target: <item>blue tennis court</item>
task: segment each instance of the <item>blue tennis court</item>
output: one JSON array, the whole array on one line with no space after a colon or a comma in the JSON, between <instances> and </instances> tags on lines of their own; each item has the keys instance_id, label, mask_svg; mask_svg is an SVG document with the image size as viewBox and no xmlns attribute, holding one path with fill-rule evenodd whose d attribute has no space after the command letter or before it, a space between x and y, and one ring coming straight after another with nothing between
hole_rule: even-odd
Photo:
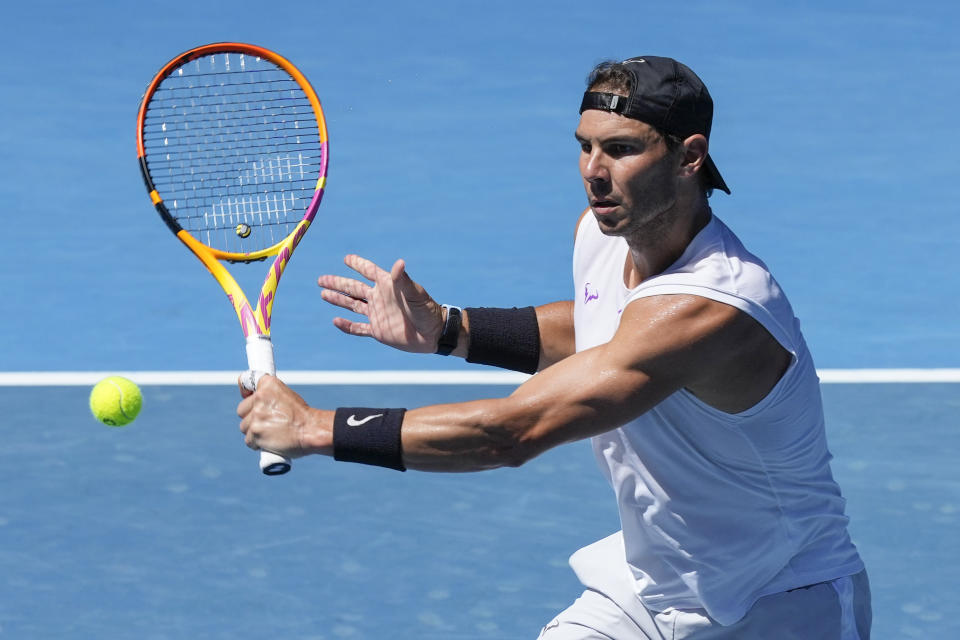
<instances>
[{"instance_id":1,"label":"blue tennis court","mask_svg":"<svg viewBox=\"0 0 960 640\"><path fill-rule=\"evenodd\" d=\"M283 478L264 478L237 431L236 389L223 385L147 384L143 415L128 429L108 429L89 417L86 385L71 372L185 372L240 371L244 366L242 335L220 288L167 230L144 192L135 151L135 116L146 84L161 65L181 51L209 42L244 41L274 49L299 66L321 95L331 137L330 180L316 222L282 278L273 323L278 369L284 371L351 371L350 384L294 384L318 406L408 406L505 394L510 385L374 384L372 379L395 370L430 370L435 377L471 370L450 359L404 354L336 332L315 284L319 274L343 273L342 255L354 252L388 265L398 257L438 301L459 305L510 307L571 298L570 262L574 223L586 203L576 164L575 126L586 72L599 60L653 54L681 58L707 82L716 104L710 150L734 194L711 199L713 209L770 268L792 301L818 367L856 372L823 388L835 472L848 500L851 531L871 573L875 638L960 638L959 472L960 282L955 267L960 229L956 117L959 5L945 0L766 3L753 0L699 0L677 3L536 1L315 3L298 0L196 4L184 12L160 3L111 0L82 4L39 0L6 5L0 31L9 59L0 68L0 272L8 321L0 335L0 387L3 482L0 492L0 640L229 638L366 639L531 638L580 592L566 559L574 550L619 528L614 502L585 442L553 450L522 468L471 475L431 476L308 459ZM245 290L262 282L262 263L239 278ZM38 374L36 386L19 386L26 372ZM939 384L929 371L952 370ZM921 375L883 374L903 368Z\"/></svg>"},{"instance_id":2,"label":"blue tennis court","mask_svg":"<svg viewBox=\"0 0 960 640\"><path fill-rule=\"evenodd\" d=\"M558 448L519 469L453 476L393 472L318 459L301 461L287 477L263 478L236 430L234 391L227 387L146 386L144 415L130 428L112 429L97 425L87 413L87 387L0 388L0 400L7 409L3 463L6 471L0 506L0 636L12 638L224 638L276 636L316 639L363 638L530 638L580 592L566 559L574 550L619 528L615 507L585 442ZM955 540L960 514L960 477L955 414L960 398L952 384L832 384L823 386L835 473L845 491L854 539L867 562L874 588L875 638L950 638L960 636L960 549ZM312 403L402 406L483 397L507 392L504 386L312 386L299 388Z\"/></svg>"}]
</instances>

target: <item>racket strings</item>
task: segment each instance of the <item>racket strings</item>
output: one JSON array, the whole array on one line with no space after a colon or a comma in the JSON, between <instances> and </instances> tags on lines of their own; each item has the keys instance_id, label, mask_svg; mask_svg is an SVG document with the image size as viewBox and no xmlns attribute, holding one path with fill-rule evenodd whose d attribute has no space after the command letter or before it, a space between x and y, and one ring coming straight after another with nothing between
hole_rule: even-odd
<instances>
[{"instance_id":1,"label":"racket strings","mask_svg":"<svg viewBox=\"0 0 960 640\"><path fill-rule=\"evenodd\" d=\"M259 114L252 114L248 116L232 116L232 112L221 112L206 120L201 119L183 120L179 121L174 118L169 118L162 128L151 130L149 125L145 127L144 140L161 140L170 136L164 128L169 125L174 126L182 123L195 128L199 126L201 132L207 129L213 129L220 133L234 133L238 131L252 131L258 128L277 127L278 123ZM295 112L287 112L293 115L308 118L312 116L312 109ZM301 131L299 122L293 121L289 130ZM224 115L231 116L231 122L224 123ZM278 129L266 129L270 131L283 131L287 129L282 126ZM207 123L215 123L215 127L209 127Z\"/></svg>"},{"instance_id":2,"label":"racket strings","mask_svg":"<svg viewBox=\"0 0 960 640\"><path fill-rule=\"evenodd\" d=\"M166 178L193 175L203 175L209 173L217 173L222 170L217 165L203 166L184 166L179 159L165 159L155 159L151 161L151 169L161 169L166 171ZM311 147L296 143L282 143L289 147L288 151L295 151L297 162L305 162L311 166L316 166L322 158L322 150L319 145ZM233 145L224 145L222 153L205 152L207 158L216 160L236 158L237 151L243 151L249 146L243 142ZM197 150L198 146L203 147L209 144L208 142L200 142L196 145L171 145L169 151L188 154ZM287 158L292 159L294 155L284 154Z\"/></svg>"},{"instance_id":3,"label":"racket strings","mask_svg":"<svg viewBox=\"0 0 960 640\"><path fill-rule=\"evenodd\" d=\"M235 157L237 151L249 147L249 140L231 141L221 141L218 136L207 135L170 142L160 143L164 145L165 155L160 158L151 160L156 167L165 164L176 163L180 159L167 159L166 155L172 152L181 153L206 153L209 158L215 159ZM313 152L311 157L322 158L322 150L319 144L307 145L295 140L291 141L281 136L275 143L278 148L289 147L304 152ZM211 144L217 144L217 151L211 151L206 147Z\"/></svg>"},{"instance_id":4,"label":"racket strings","mask_svg":"<svg viewBox=\"0 0 960 640\"><path fill-rule=\"evenodd\" d=\"M167 108L171 111L168 118L168 122L177 123L187 119L197 122L222 122L223 116L230 116L234 114L244 114L250 118L255 119L263 114L251 110L249 105L231 106L222 104L208 114L210 118L205 118L180 116L175 110L183 106L184 99L176 100L155 95L151 102L151 107L157 109ZM264 98L262 93L250 94L259 97L258 103L263 112L270 108L281 109L287 114L296 115L313 115L312 105L306 100L291 98ZM147 122L144 130L149 132L151 123ZM247 98L247 95L233 95L234 98ZM185 98L192 101L196 96ZM156 125L162 129L163 122Z\"/></svg>"},{"instance_id":5,"label":"racket strings","mask_svg":"<svg viewBox=\"0 0 960 640\"><path fill-rule=\"evenodd\" d=\"M147 167L155 188L178 224L208 246L233 253L248 253L272 246L291 233L303 217L316 189L325 149L320 143L318 128L311 103L297 82L280 68L265 60L234 55L216 54L194 60L174 70L158 85L147 107L143 139Z\"/></svg>"}]
</instances>

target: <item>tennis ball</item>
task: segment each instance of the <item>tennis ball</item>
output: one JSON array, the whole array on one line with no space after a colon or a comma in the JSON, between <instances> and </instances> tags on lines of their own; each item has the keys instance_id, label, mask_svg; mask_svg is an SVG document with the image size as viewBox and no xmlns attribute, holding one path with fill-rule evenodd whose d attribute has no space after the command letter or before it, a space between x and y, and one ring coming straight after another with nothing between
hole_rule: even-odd
<instances>
[{"instance_id":1,"label":"tennis ball","mask_svg":"<svg viewBox=\"0 0 960 640\"><path fill-rule=\"evenodd\" d=\"M126 425L135 420L142 407L142 395L138 386L130 380L119 376L111 376L100 381L92 389L89 401L90 408L95 418L107 425L117 427Z\"/></svg>"}]
</instances>

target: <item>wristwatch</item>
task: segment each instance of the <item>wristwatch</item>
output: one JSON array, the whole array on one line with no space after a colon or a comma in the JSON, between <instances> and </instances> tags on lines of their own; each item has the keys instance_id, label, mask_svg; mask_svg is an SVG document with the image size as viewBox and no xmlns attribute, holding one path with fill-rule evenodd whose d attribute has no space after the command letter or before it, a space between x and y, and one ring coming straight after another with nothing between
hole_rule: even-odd
<instances>
[{"instance_id":1,"label":"wristwatch","mask_svg":"<svg viewBox=\"0 0 960 640\"><path fill-rule=\"evenodd\" d=\"M447 356L450 355L457 345L462 321L462 308L450 305L442 305L446 312L444 324L438 342L436 354Z\"/></svg>"}]
</instances>

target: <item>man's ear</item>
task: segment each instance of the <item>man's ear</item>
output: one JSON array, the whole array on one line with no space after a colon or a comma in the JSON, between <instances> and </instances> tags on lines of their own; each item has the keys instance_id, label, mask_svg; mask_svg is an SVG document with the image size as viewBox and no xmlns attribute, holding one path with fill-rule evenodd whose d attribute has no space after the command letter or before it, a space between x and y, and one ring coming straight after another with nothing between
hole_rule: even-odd
<instances>
[{"instance_id":1,"label":"man's ear","mask_svg":"<svg viewBox=\"0 0 960 640\"><path fill-rule=\"evenodd\" d=\"M688 178L694 176L701 168L707 156L708 150L708 142L706 137L701 134L695 134L683 140L683 156L680 167L680 177Z\"/></svg>"}]
</instances>

